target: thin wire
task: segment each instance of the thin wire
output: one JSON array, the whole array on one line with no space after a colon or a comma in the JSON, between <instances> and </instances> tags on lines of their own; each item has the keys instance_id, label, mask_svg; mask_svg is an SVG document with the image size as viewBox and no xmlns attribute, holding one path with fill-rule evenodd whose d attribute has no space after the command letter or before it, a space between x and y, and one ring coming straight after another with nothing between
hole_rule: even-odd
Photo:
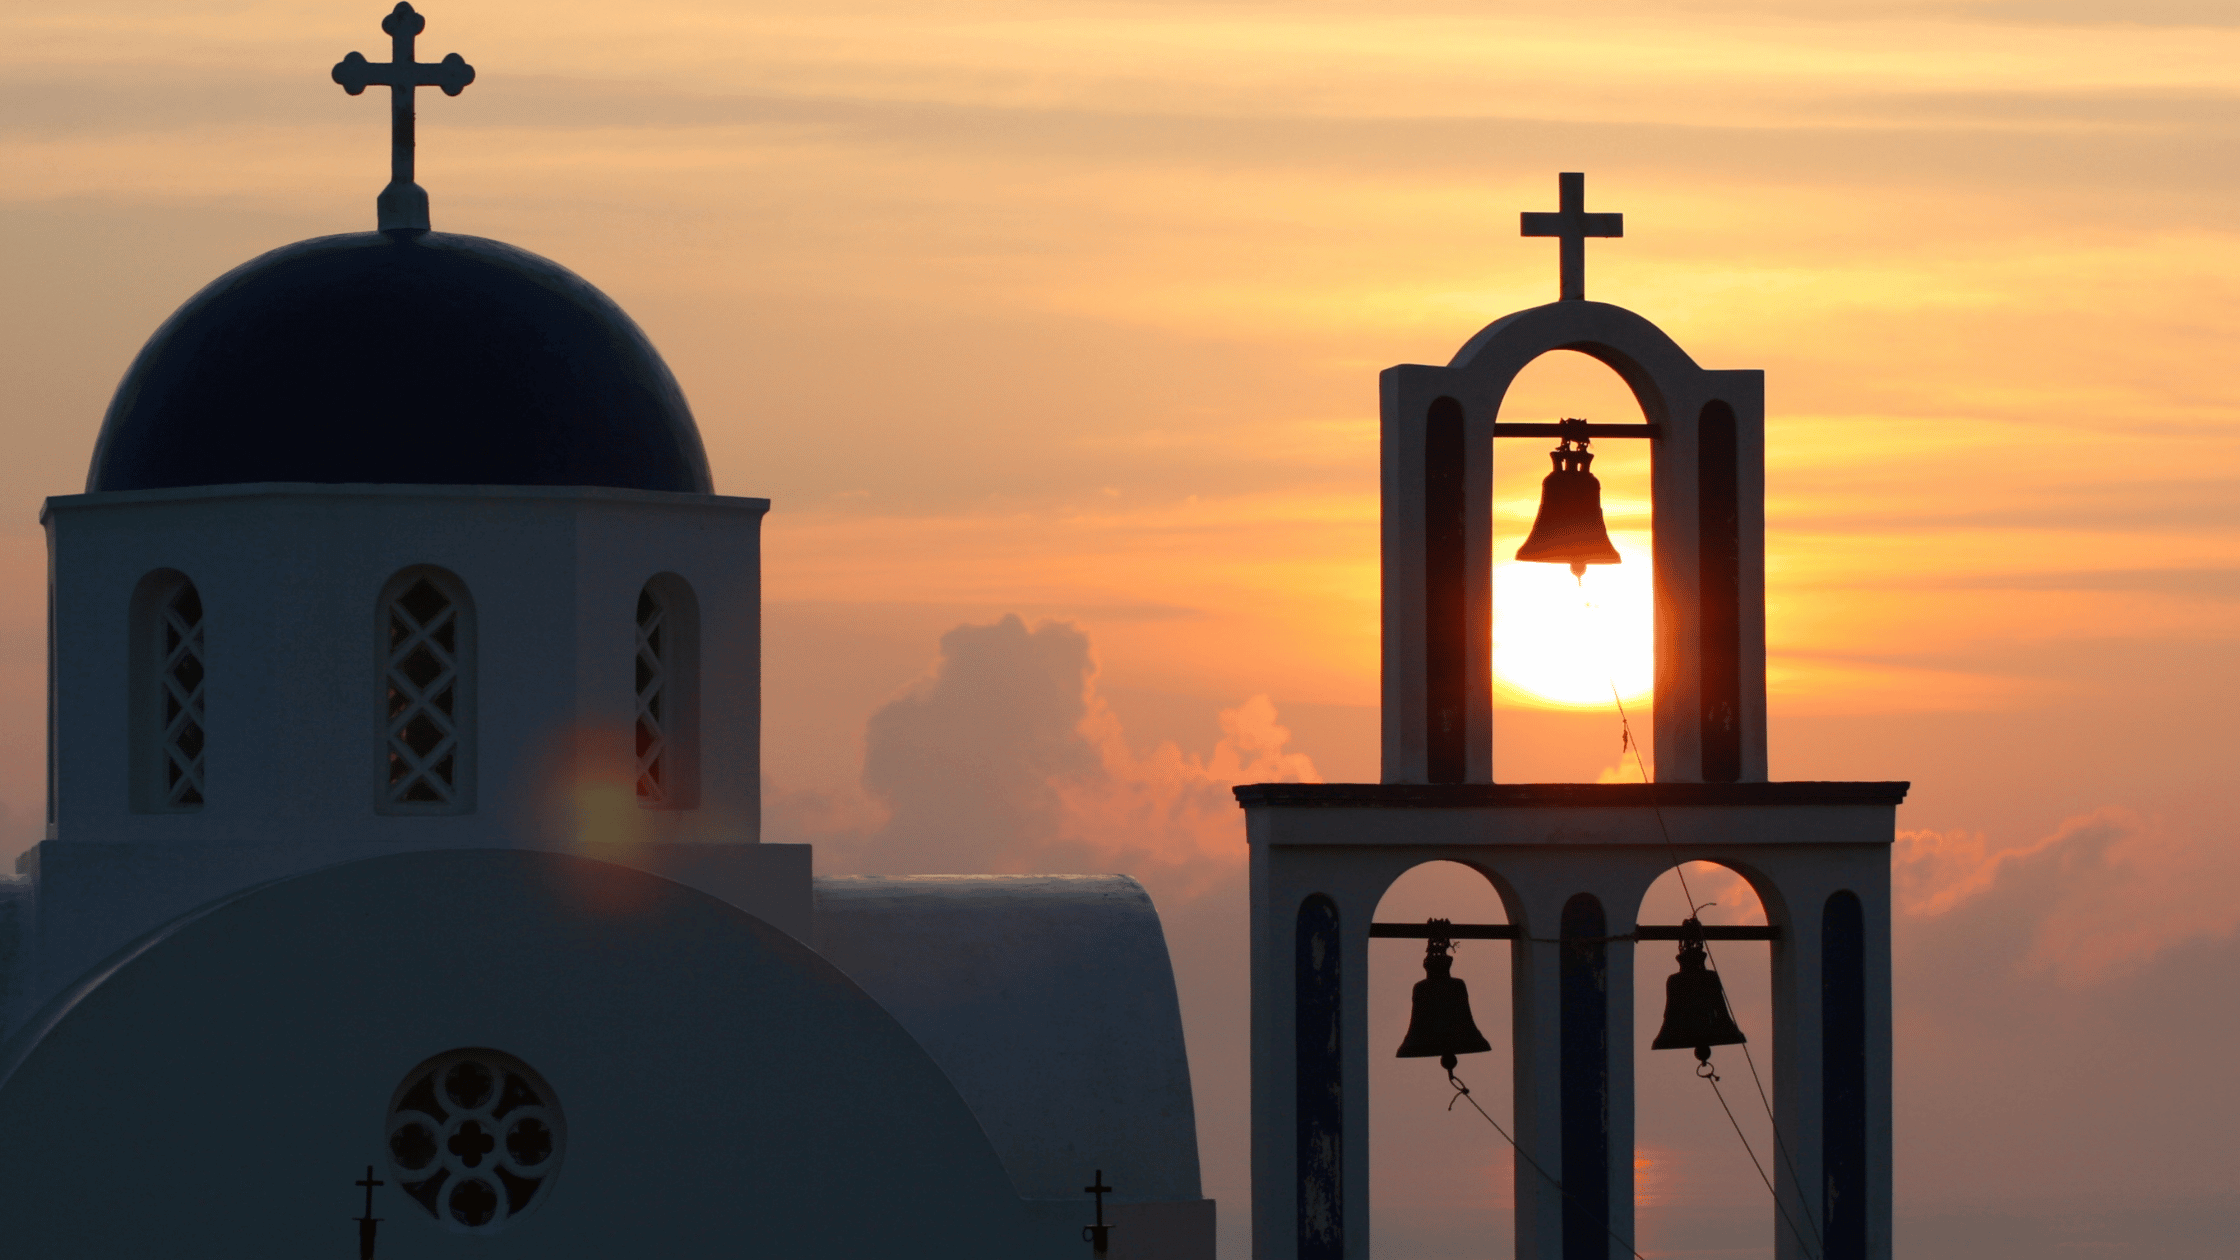
<instances>
[{"instance_id":1,"label":"thin wire","mask_svg":"<svg viewBox=\"0 0 2240 1260\"><path fill-rule=\"evenodd\" d=\"M1655 794L1654 783L1642 757L1638 740L1631 734L1629 718L1613 676L1607 679L1621 723L1624 746L1631 752L1645 787L1664 842L1677 858L1679 851L1668 830ZM1694 917L1705 907L1695 900L1686 876L1683 862L1675 861L1673 867L1690 908L1690 917ZM1707 957L1710 951L1706 943Z\"/></svg>"},{"instance_id":2,"label":"thin wire","mask_svg":"<svg viewBox=\"0 0 2240 1260\"><path fill-rule=\"evenodd\" d=\"M1642 756L1638 739L1631 732L1629 718L1613 676L1605 676L1621 721L1622 746L1632 753L1662 838L1675 860L1672 866L1690 908L1690 918L1696 918L1704 906L1695 901L1678 848L1671 836L1655 793L1655 785ZM1746 1040L1740 1044L1770 1127L1775 1150L1803 1198L1803 1181L1781 1135L1781 1127L1771 1107ZM1708 1077L1737 1134L1773 1198L1785 1222L1790 1218L1779 1191L1765 1175L1752 1147L1717 1088L1716 1074ZM1808 1202L1799 1202L1815 1243L1824 1252L1826 1244ZM1707 940L1703 943L1707 961L1717 971L1715 958ZM1721 999L1731 1021L1735 1015L1721 984ZM1590 610L1595 607L1582 591L1582 605ZM1792 1232L1802 1245L1804 1236L1791 1224ZM1583 574L1579 580L1583 589Z\"/></svg>"},{"instance_id":3,"label":"thin wire","mask_svg":"<svg viewBox=\"0 0 2240 1260\"><path fill-rule=\"evenodd\" d=\"M1621 722L1624 742L1631 751L1644 784L1649 790L1649 800L1666 844L1677 859L1679 852L1666 827L1651 779L1641 756L1638 741L1631 735L1630 724L1615 682L1612 678L1609 682ZM1776 1152L1803 1196L1803 1181L1781 1135L1780 1128L1754 1062L1754 1056L1745 1040L1741 1047L1763 1108L1768 1119ZM1696 902L1688 886L1683 863L1675 860L1673 868L1691 908L1691 918L1704 908ZM1799 1203L1816 1244L1824 1251L1825 1243L1808 1203ZM1761 1166L1760 1173L1785 1221L1789 1215L1779 1193L1765 1177ZM1753 1149L1737 1123L1735 1128L1755 1166L1759 1163ZM1721 998L1730 1019L1735 1017L1722 985ZM1704 944L1707 959L1717 971L1715 958L1707 940ZM1793 1230L1802 1244L1803 1233ZM1711 1081L1717 1094L1717 1082L1714 1076ZM1722 1107L1726 1107L1722 1094L1720 1100ZM1734 1118L1730 1110L1728 1114L1732 1124Z\"/></svg>"},{"instance_id":4,"label":"thin wire","mask_svg":"<svg viewBox=\"0 0 2240 1260\"><path fill-rule=\"evenodd\" d=\"M1803 1232L1798 1230L1779 1194L1767 1174L1719 1088L1719 1076L1709 1069L1709 1063L1705 1062L1698 1074L1709 1083L1717 1099L1749 1156L1762 1181L1773 1196L1779 1215L1802 1247L1804 1238ZM1812 1253L1811 1249L1807 1248L1808 1259ZM1821 1248L1824 1253L1824 1243Z\"/></svg>"},{"instance_id":5,"label":"thin wire","mask_svg":"<svg viewBox=\"0 0 2240 1260\"><path fill-rule=\"evenodd\" d=\"M1791 1181L1798 1189L1801 1213L1812 1232L1815 1243L1825 1252L1825 1242L1819 1225L1805 1196L1804 1182L1789 1152L1788 1146L1781 1137L1779 1124L1773 1120L1773 1111L1747 1042L1743 1042L1741 1047L1755 1087L1771 1126L1775 1150L1787 1168ZM1776 1191L1777 1207L1780 1201Z\"/></svg>"},{"instance_id":6,"label":"thin wire","mask_svg":"<svg viewBox=\"0 0 2240 1260\"><path fill-rule=\"evenodd\" d=\"M1456 1091L1447 1108L1451 1111L1456 1100L1467 1101L1511 1146L1516 1155L1523 1160L1566 1199L1586 1210L1587 1206L1569 1191L1519 1144L1513 1136L1476 1102L1471 1090L1449 1069L1448 1074L1449 1083ZM1646 1260L1633 1245L1610 1226L1605 1212L1603 1222L1606 1233L1638 1260Z\"/></svg>"}]
</instances>

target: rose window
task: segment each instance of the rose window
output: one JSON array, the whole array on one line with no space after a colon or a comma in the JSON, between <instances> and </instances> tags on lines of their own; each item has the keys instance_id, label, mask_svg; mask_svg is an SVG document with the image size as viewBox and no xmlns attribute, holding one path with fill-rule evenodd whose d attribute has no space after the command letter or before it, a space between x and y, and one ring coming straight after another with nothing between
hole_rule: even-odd
<instances>
[{"instance_id":1,"label":"rose window","mask_svg":"<svg viewBox=\"0 0 2240 1260\"><path fill-rule=\"evenodd\" d=\"M520 1060L495 1051L467 1048L438 1056L411 1071L388 1109L387 1144L398 1185L435 1218L457 1230L491 1233L540 1202L562 1161L564 1129L559 1108L549 1086Z\"/></svg>"}]
</instances>

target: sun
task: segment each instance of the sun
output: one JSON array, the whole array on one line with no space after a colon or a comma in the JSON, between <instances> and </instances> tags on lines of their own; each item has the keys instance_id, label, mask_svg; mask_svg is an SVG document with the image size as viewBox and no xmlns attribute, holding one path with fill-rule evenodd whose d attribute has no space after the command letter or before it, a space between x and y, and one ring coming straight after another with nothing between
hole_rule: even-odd
<instances>
[{"instance_id":1,"label":"sun","mask_svg":"<svg viewBox=\"0 0 2240 1260\"><path fill-rule=\"evenodd\" d=\"M1653 577L1648 533L1612 530L1609 537L1623 559L1619 565L1590 566L1580 581L1563 565L1508 561L1495 564L1492 659L1496 698L1543 708L1611 708L1614 689L1628 704L1647 697L1653 686Z\"/></svg>"}]
</instances>

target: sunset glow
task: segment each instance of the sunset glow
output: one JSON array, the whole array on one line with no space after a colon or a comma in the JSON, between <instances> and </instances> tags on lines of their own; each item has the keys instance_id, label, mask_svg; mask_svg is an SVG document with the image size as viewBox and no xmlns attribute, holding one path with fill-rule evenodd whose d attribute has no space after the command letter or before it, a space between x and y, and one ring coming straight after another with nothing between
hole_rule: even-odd
<instances>
[{"instance_id":1,"label":"sunset glow","mask_svg":"<svg viewBox=\"0 0 2240 1260\"><path fill-rule=\"evenodd\" d=\"M1654 320L1704 369L1765 371L1766 615L1772 779L1912 779L1896 855L1898 1225L1910 1258L2007 1258L1927 1245L1905 1213L1965 1200L2000 1222L2052 1220L2084 1203L2192 1203L2208 1245L2083 1241L2101 1254L2192 1260L2229 1250L2232 1003L2202 1000L2240 976L2240 821L2230 797L2240 656L2240 180L2240 15L2210 0L1612 0L1607 4L1361 0L817 0L420 0L428 56L458 49L481 76L461 97L420 96L416 161L437 229L498 238L559 261L618 301L659 348L692 404L720 494L769 497L761 567L763 838L815 845L819 873L871 870L926 834L953 839L940 860L1010 871L1088 867L1137 875L1167 914L1195 1059L1207 1194L1221 1199L1228 1260L1247 1255L1241 778L1381 778L1379 371L1448 361L1487 322L1557 298L1555 243L1518 237L1518 212L1555 209L1557 171L1587 171L1588 209L1624 214L1624 236L1589 243L1586 294ZM110 394L151 331L213 277L293 239L370 229L389 154L386 102L343 94L327 68L352 47L381 57L383 0L85 0L0 11L4 461L0 500L0 860L45 837L47 496L77 492ZM1639 778L1610 712L1613 682L1645 739L1650 677L1649 441L1595 442L1606 522L1625 563L1586 572L1510 560L1534 517L1547 442L1498 442L1493 475L1495 778L1513 783ZM1510 1151L1432 1077L1413 1075L1388 1134L1444 1132L1443 1163L1389 1137L1375 1253L1444 1256L1501 1236ZM1641 1156L1646 1203L1722 1203L1749 1225L1722 1243L1644 1225L1643 1253L1769 1257L1762 1190L1699 1082L1682 1074ZM1020 807L868 770L874 714L927 708L923 737L1030 762ZM1033 742L944 688L947 635L1064 653ZM1501 403L1501 421L1639 423L1642 407L1609 367L1564 350L1527 365ZM554 805L585 838L635 838L634 800L597 776L555 780ZM1484 913L1485 888L1426 880L1409 914ZM1473 995L1506 1000L1507 945L1464 953ZM1421 963L1377 954L1383 1020ZM1671 956L1641 954L1637 982L1653 996ZM2110 1073L2149 1045L2155 1070Z\"/></svg>"},{"instance_id":2,"label":"sunset glow","mask_svg":"<svg viewBox=\"0 0 2240 1260\"><path fill-rule=\"evenodd\" d=\"M1614 692L1629 704L1649 696L1653 683L1653 572L1647 535L1614 531L1611 537L1624 563L1589 567L1581 580L1562 565L1509 561L1494 565L1493 657L1497 698L1501 700L1566 708L1610 708Z\"/></svg>"}]
</instances>

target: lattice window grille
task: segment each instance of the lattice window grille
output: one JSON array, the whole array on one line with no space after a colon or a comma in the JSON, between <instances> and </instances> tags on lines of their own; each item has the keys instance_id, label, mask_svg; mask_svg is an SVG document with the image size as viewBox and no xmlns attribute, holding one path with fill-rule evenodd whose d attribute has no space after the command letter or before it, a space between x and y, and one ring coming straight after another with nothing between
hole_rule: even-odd
<instances>
[{"instance_id":1,"label":"lattice window grille","mask_svg":"<svg viewBox=\"0 0 2240 1260\"><path fill-rule=\"evenodd\" d=\"M387 764L386 799L392 805L442 807L457 801L461 739L459 709L459 611L451 599L426 578L419 578L388 606L385 687Z\"/></svg>"},{"instance_id":2,"label":"lattice window grille","mask_svg":"<svg viewBox=\"0 0 2240 1260\"><path fill-rule=\"evenodd\" d=\"M641 592L638 600L635 663L636 685L636 791L642 805L659 806L668 801L667 763L669 746L667 703L669 648L666 609L650 589Z\"/></svg>"},{"instance_id":3,"label":"lattice window grille","mask_svg":"<svg viewBox=\"0 0 2240 1260\"><path fill-rule=\"evenodd\" d=\"M162 799L167 810L194 810L205 804L205 695L206 671L203 608L194 585L184 582L164 600L160 613L160 652Z\"/></svg>"}]
</instances>

